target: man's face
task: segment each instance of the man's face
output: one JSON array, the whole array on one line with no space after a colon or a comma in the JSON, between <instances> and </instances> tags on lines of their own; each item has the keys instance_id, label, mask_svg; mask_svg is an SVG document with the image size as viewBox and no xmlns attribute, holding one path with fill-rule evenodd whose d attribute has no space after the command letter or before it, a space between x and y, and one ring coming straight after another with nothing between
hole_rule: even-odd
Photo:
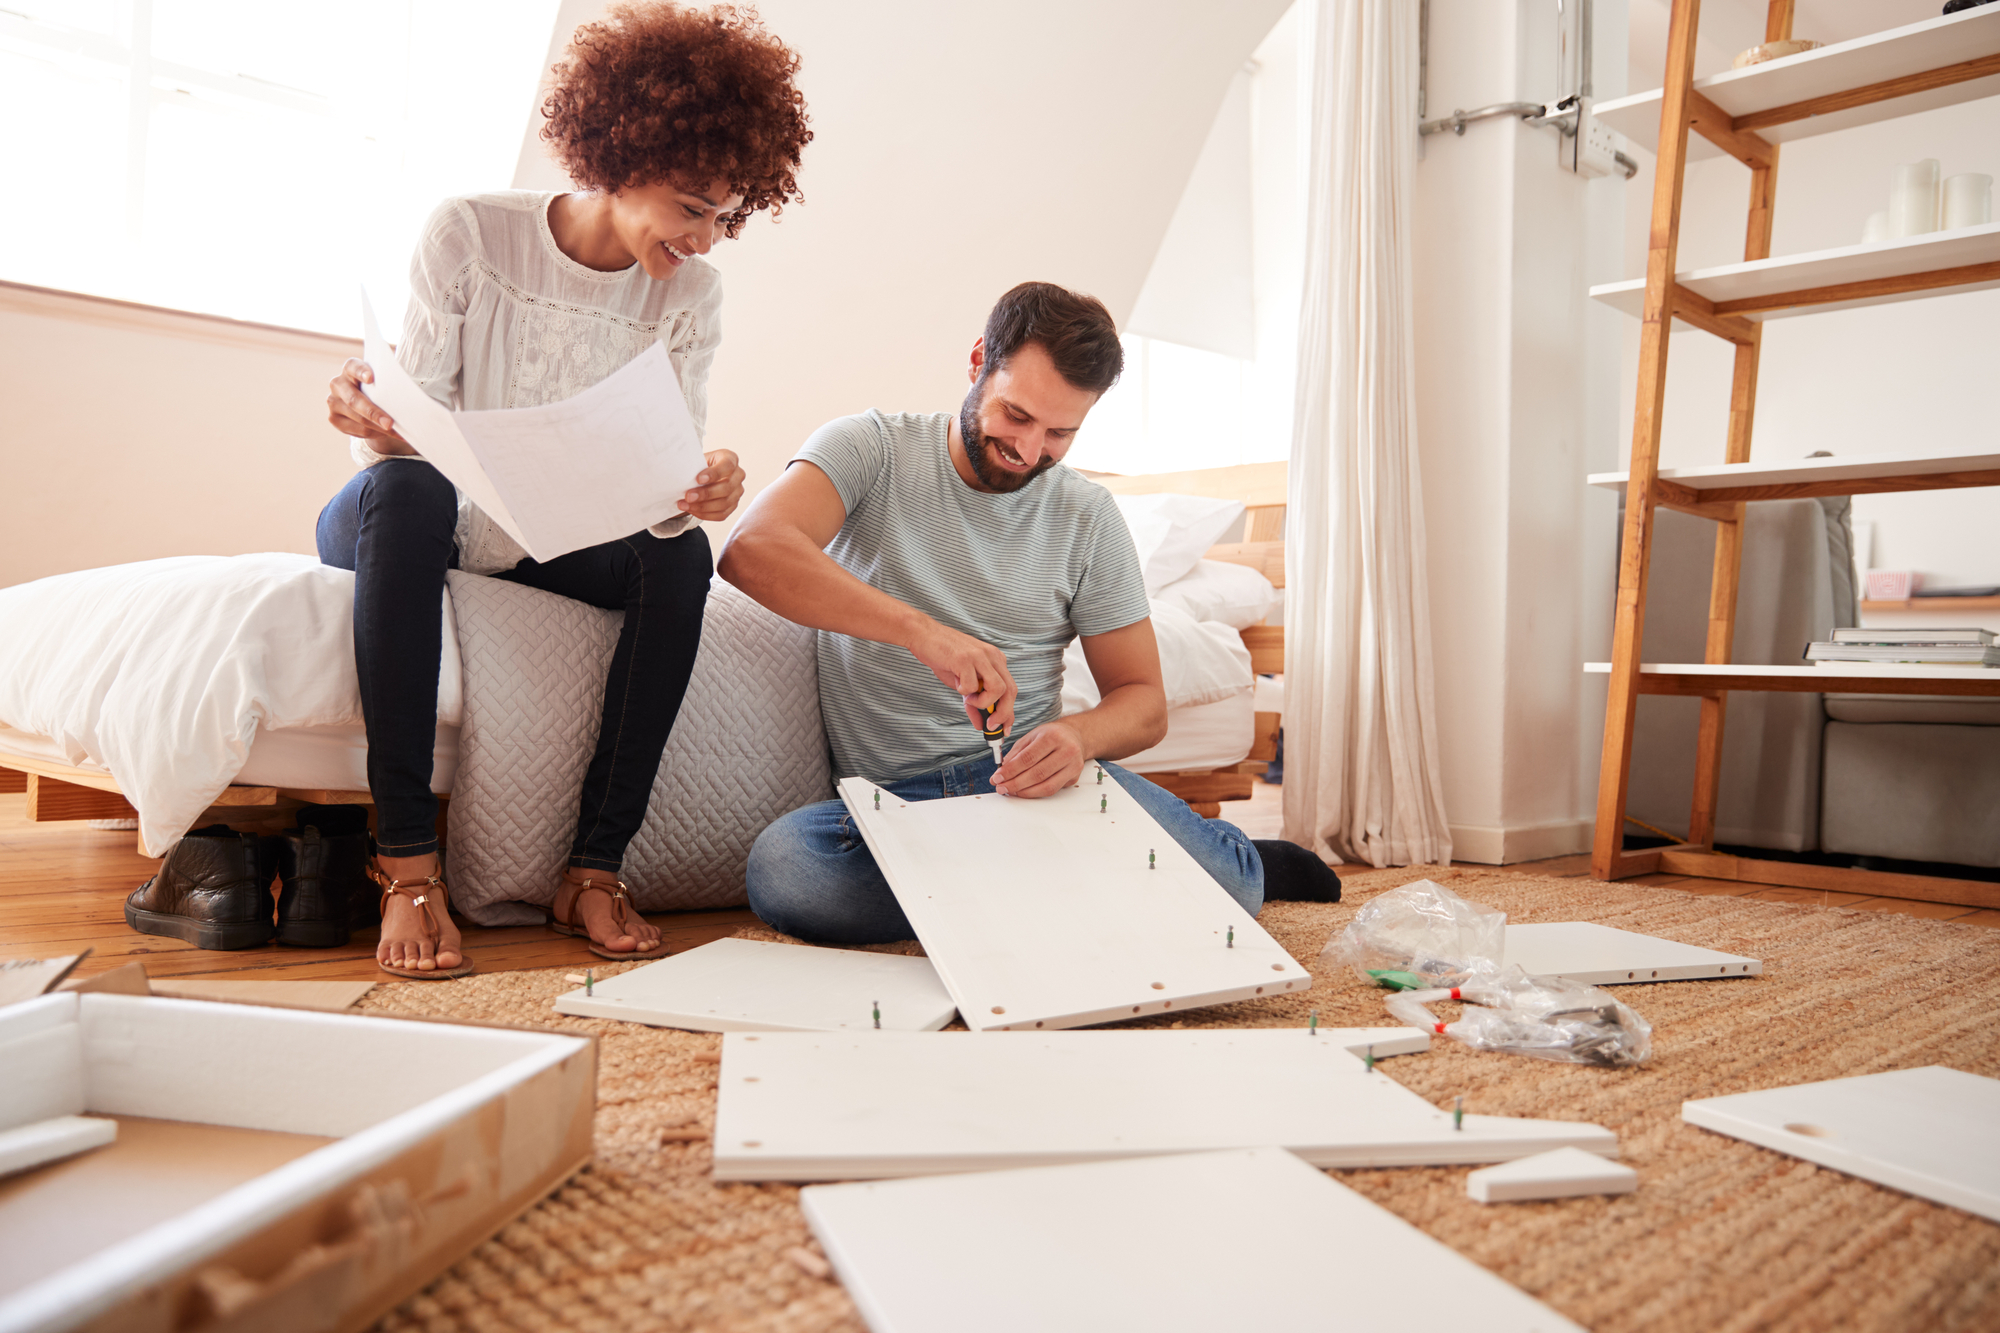
<instances>
[{"instance_id":1,"label":"man's face","mask_svg":"<svg viewBox=\"0 0 2000 1333\"><path fill-rule=\"evenodd\" d=\"M959 424L967 459L984 490L1004 493L1020 489L1064 458L1097 394L1071 385L1060 374L1046 351L1037 343L1021 346L1002 368L988 372L981 346L974 347L971 370L973 383L961 409Z\"/></svg>"}]
</instances>

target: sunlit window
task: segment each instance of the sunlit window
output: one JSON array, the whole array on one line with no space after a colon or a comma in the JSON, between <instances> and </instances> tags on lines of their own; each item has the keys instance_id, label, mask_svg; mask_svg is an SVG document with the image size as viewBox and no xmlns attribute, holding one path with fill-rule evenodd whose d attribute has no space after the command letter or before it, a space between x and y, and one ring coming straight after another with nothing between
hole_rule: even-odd
<instances>
[{"instance_id":1,"label":"sunlit window","mask_svg":"<svg viewBox=\"0 0 2000 1333\"><path fill-rule=\"evenodd\" d=\"M364 280L389 310L401 312L408 257L427 212L445 195L508 187L528 124L558 0L357 0L331 7L294 0L0 0L0 173L10 206L0 212L0 279L328 332L358 332L357 287Z\"/></svg>"}]
</instances>

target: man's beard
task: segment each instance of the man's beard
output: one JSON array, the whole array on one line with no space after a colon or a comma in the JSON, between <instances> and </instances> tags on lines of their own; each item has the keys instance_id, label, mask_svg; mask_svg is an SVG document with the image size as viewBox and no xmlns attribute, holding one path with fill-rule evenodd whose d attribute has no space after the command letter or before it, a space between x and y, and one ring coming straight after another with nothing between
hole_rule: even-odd
<instances>
[{"instance_id":1,"label":"man's beard","mask_svg":"<svg viewBox=\"0 0 2000 1333\"><path fill-rule=\"evenodd\" d=\"M986 395L986 381L984 375L972 387L963 403L959 419L961 437L968 461L975 474L984 485L997 492L1013 492L1025 487L1057 463L1054 457L1045 455L1033 469L1025 473L1006 470L994 463L978 420Z\"/></svg>"}]
</instances>

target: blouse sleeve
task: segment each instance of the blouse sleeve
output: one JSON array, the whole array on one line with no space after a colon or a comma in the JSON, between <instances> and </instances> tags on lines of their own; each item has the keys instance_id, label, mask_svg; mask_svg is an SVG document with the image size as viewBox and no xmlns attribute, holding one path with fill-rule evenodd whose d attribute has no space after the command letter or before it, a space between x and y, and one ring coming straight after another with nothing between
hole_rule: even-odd
<instances>
[{"instance_id":1,"label":"blouse sleeve","mask_svg":"<svg viewBox=\"0 0 2000 1333\"><path fill-rule=\"evenodd\" d=\"M430 216L411 262L409 278L410 297L396 358L404 370L434 399L455 411L461 406L462 372L461 334L466 310L465 278L476 257L476 233L471 217L458 199L444 201ZM353 439L349 451L357 464L366 467L395 456L376 452L363 440Z\"/></svg>"},{"instance_id":2,"label":"blouse sleeve","mask_svg":"<svg viewBox=\"0 0 2000 1333\"><path fill-rule=\"evenodd\" d=\"M720 278L710 269L711 282L703 296L693 304L688 321L675 330L668 344L669 358L697 433L706 440L707 381L720 337L719 313L721 293ZM680 514L649 527L648 531L661 538L678 536L697 522L692 514Z\"/></svg>"}]
</instances>

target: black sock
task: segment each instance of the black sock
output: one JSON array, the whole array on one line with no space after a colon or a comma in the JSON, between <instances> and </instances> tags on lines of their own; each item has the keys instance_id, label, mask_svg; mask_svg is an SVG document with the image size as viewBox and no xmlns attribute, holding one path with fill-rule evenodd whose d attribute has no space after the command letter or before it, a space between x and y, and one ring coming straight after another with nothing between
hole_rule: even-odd
<instances>
[{"instance_id":1,"label":"black sock","mask_svg":"<svg viewBox=\"0 0 2000 1333\"><path fill-rule=\"evenodd\" d=\"M1331 903L1341 901L1341 884L1333 870L1312 853L1287 840L1256 839L1252 842L1261 857L1264 869L1264 896L1266 901L1289 900Z\"/></svg>"}]
</instances>

